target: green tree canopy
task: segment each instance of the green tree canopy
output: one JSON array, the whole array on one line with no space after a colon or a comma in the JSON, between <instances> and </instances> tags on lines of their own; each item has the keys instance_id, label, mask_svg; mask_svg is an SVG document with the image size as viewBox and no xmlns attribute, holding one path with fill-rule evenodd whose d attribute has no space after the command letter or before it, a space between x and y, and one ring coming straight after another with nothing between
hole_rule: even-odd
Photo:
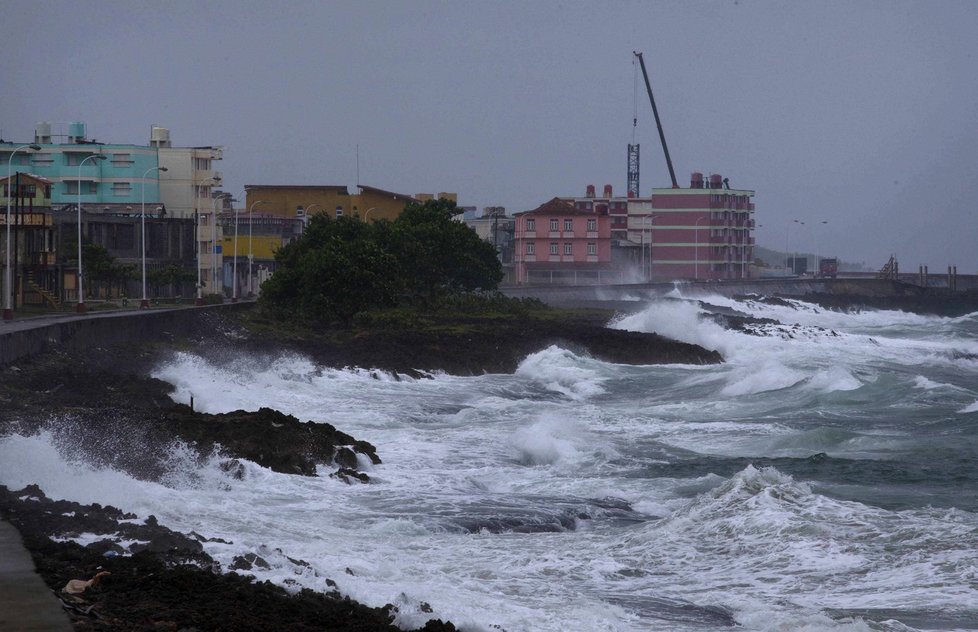
<instances>
[{"instance_id":1,"label":"green tree canopy","mask_svg":"<svg viewBox=\"0 0 978 632\"><path fill-rule=\"evenodd\" d=\"M410 271L405 280L409 293L431 302L441 295L467 291L496 289L503 276L494 246L480 238L470 227L454 219L456 204L446 200L430 200L423 203L409 203L394 223L395 242L398 256L406 271Z\"/></svg>"},{"instance_id":2,"label":"green tree canopy","mask_svg":"<svg viewBox=\"0 0 978 632\"><path fill-rule=\"evenodd\" d=\"M261 303L279 315L319 321L340 321L348 325L358 312L416 301L427 303L445 295L474 290L494 290L503 276L493 245L482 240L466 225L453 219L454 202L440 200L409 204L395 222L366 223L349 216L333 219L325 214L314 215L300 238L276 252L276 272L262 286Z\"/></svg>"}]
</instances>

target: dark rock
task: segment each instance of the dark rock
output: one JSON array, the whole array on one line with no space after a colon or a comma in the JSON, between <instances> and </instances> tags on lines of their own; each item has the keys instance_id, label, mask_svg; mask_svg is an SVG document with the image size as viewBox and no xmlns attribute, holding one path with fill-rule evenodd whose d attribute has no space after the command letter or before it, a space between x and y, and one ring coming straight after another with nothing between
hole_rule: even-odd
<instances>
[{"instance_id":1,"label":"dark rock","mask_svg":"<svg viewBox=\"0 0 978 632\"><path fill-rule=\"evenodd\" d=\"M271 568L265 559L253 553L249 553L242 556L236 556L233 560L229 570L251 570L256 567L263 569L267 569Z\"/></svg>"},{"instance_id":2,"label":"dark rock","mask_svg":"<svg viewBox=\"0 0 978 632\"><path fill-rule=\"evenodd\" d=\"M367 474L346 468L341 468L329 476L339 480L351 485L354 479L362 483L369 483L370 479Z\"/></svg>"}]
</instances>

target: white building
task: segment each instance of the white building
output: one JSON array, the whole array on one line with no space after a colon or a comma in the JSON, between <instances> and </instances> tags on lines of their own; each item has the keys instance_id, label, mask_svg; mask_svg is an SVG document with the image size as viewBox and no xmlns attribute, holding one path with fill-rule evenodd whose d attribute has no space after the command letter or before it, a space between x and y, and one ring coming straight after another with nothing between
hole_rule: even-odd
<instances>
[{"instance_id":1,"label":"white building","mask_svg":"<svg viewBox=\"0 0 978 632\"><path fill-rule=\"evenodd\" d=\"M151 131L150 146L157 148L160 166L167 169L159 174L160 200L172 217L197 217L197 235L200 275L203 294L221 293L222 289L221 269L223 264L221 250L222 230L216 218L221 209L221 200L214 198L213 191L220 187L221 172L214 170L214 162L223 159L223 147L173 147L170 138L170 133L167 128L152 126Z\"/></svg>"}]
</instances>

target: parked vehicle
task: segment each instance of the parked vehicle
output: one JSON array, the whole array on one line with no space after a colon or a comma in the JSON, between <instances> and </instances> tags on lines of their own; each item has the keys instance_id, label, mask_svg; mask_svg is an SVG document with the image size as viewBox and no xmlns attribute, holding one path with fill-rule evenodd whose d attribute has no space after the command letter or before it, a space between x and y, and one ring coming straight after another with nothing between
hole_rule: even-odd
<instances>
[{"instance_id":1,"label":"parked vehicle","mask_svg":"<svg viewBox=\"0 0 978 632\"><path fill-rule=\"evenodd\" d=\"M823 278L836 278L838 271L838 260L835 258L824 258L820 260L819 269L819 276Z\"/></svg>"}]
</instances>

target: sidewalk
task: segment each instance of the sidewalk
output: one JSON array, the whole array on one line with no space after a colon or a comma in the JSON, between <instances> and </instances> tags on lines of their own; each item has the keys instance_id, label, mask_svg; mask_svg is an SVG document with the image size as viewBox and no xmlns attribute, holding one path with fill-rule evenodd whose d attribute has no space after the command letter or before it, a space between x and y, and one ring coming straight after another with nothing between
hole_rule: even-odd
<instances>
[{"instance_id":1,"label":"sidewalk","mask_svg":"<svg viewBox=\"0 0 978 632\"><path fill-rule=\"evenodd\" d=\"M32 560L22 542L20 534L9 522L0 519L0 630L7 631L71 632L73 628L58 600L37 574Z\"/></svg>"}]
</instances>

